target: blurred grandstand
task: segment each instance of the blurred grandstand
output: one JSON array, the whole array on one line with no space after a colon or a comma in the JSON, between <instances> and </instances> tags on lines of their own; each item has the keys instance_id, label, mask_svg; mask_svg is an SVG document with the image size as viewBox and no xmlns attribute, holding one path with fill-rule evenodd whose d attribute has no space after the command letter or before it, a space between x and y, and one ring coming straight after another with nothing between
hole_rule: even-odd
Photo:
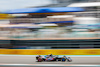
<instances>
[{"instance_id":1,"label":"blurred grandstand","mask_svg":"<svg viewBox=\"0 0 100 67\"><path fill-rule=\"evenodd\" d=\"M82 8L86 10L87 11L81 12L70 12L46 13L34 13L16 14L12 14L10 19L7 19L8 23L0 25L0 45L1 48L7 48L16 49L20 48L27 49L63 49L70 48L68 49L75 48L100 48L99 41L100 43L100 21L99 16L97 13L99 10L99 5L89 6L84 6L86 3L81 3L83 0L55 0L55 2L54 3L49 5L41 6L34 7L34 8L51 7L78 7L80 3L83 4L84 4L83 6L79 6ZM96 3L100 3L96 0L84 0L84 1L84 2L88 2L87 4L91 3L89 2L92 2L92 4ZM72 4L75 3L74 5ZM75 5L76 4L78 5Z\"/></svg>"}]
</instances>

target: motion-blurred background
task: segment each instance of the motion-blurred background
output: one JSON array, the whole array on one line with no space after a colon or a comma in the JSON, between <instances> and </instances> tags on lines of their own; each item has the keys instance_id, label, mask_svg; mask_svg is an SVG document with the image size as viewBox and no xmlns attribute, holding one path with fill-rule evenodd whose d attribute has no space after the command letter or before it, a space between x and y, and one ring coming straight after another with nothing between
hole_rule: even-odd
<instances>
[{"instance_id":1,"label":"motion-blurred background","mask_svg":"<svg viewBox=\"0 0 100 67\"><path fill-rule=\"evenodd\" d=\"M100 8L100 0L30 0L32 1L25 0L6 0L8 1L2 0L4 1L0 1L1 5L0 7L1 12L0 17L0 48L13 49L70 49L93 48L100 48ZM67 8L67 11L62 12L47 12L50 10L45 10L49 8L58 8L58 11L62 8L65 9ZM34 8L44 9L44 12L31 12L35 10ZM11 1L14 3L12 4L11 5ZM76 7L78 8L75 8Z\"/></svg>"}]
</instances>

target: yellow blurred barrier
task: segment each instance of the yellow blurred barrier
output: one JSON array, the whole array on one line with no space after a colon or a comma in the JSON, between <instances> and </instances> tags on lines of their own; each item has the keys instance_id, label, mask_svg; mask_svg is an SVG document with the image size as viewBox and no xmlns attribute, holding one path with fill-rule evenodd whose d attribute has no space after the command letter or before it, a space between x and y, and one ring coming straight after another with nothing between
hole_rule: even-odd
<instances>
[{"instance_id":1,"label":"yellow blurred barrier","mask_svg":"<svg viewBox=\"0 0 100 67\"><path fill-rule=\"evenodd\" d=\"M8 19L9 15L7 14L0 14L0 19Z\"/></svg>"},{"instance_id":2,"label":"yellow blurred barrier","mask_svg":"<svg viewBox=\"0 0 100 67\"><path fill-rule=\"evenodd\" d=\"M100 55L100 49L0 49L0 54L8 54L21 55L46 55L50 54L57 55Z\"/></svg>"},{"instance_id":3,"label":"yellow blurred barrier","mask_svg":"<svg viewBox=\"0 0 100 67\"><path fill-rule=\"evenodd\" d=\"M0 14L0 20L9 19L13 17L15 17L9 14Z\"/></svg>"}]
</instances>

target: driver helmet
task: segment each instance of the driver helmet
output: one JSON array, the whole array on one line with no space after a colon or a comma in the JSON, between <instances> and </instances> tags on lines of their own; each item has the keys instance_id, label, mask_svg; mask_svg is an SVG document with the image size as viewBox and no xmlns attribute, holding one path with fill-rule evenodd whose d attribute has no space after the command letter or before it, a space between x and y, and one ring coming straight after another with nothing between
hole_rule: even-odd
<instances>
[{"instance_id":1,"label":"driver helmet","mask_svg":"<svg viewBox=\"0 0 100 67\"><path fill-rule=\"evenodd\" d=\"M52 54L49 55L52 56Z\"/></svg>"}]
</instances>

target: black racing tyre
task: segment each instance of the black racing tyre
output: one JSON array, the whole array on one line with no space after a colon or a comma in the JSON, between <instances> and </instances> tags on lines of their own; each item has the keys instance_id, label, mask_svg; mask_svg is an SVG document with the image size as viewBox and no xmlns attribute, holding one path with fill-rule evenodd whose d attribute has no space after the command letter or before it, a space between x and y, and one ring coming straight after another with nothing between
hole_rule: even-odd
<instances>
[{"instance_id":1,"label":"black racing tyre","mask_svg":"<svg viewBox=\"0 0 100 67\"><path fill-rule=\"evenodd\" d=\"M39 57L36 57L36 59L37 61Z\"/></svg>"},{"instance_id":2,"label":"black racing tyre","mask_svg":"<svg viewBox=\"0 0 100 67\"><path fill-rule=\"evenodd\" d=\"M38 62L42 62L44 60L42 58L38 58Z\"/></svg>"},{"instance_id":3,"label":"black racing tyre","mask_svg":"<svg viewBox=\"0 0 100 67\"><path fill-rule=\"evenodd\" d=\"M62 58L61 61L64 62L66 61L66 58Z\"/></svg>"}]
</instances>

